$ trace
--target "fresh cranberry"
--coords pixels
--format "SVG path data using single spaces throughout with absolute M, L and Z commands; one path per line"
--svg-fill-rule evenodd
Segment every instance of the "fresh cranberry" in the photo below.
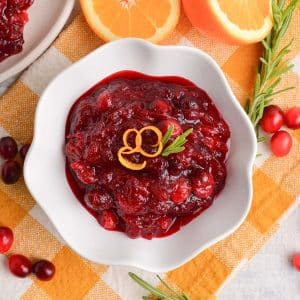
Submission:
M 290 134 L 287 132 L 282 130 L 277 132 L 272 136 L 271 141 L 271 148 L 274 155 L 280 157 L 285 156 L 290 152 L 292 145 L 292 138 Z
M 115 230 L 118 224 L 118 219 L 115 213 L 111 210 L 104 210 L 98 215 L 97 219 L 100 225 L 106 229 L 109 230 Z
M 283 124 L 284 122 L 284 116 L 283 112 L 278 106 L 274 105 L 269 105 L 264 111 L 262 119 L 260 121 L 260 125 L 265 132 L 269 133 L 273 133 L 279 130 Z
M 193 192 L 197 197 L 202 198 L 206 198 L 212 195 L 212 194 L 214 190 L 215 183 L 214 178 L 210 173 L 204 172 L 202 172 L 197 175 L 197 176 L 193 178 L 192 183 Z
M 54 277 L 55 273 L 55 267 L 53 263 L 49 261 L 45 260 L 40 260 L 34 264 L 32 268 L 32 272 L 37 276 L 37 278 L 43 281 L 48 281 L 52 279 Z
M 0 155 L 5 159 L 12 159 L 17 155 L 18 151 L 18 147 L 16 141 L 11 137 L 4 137 L 0 139 Z
M 300 253 L 298 253 L 294 255 L 293 258 L 293 264 L 295 269 L 299 271 L 300 271 Z
M 32 269 L 32 266 L 30 261 L 25 256 L 21 255 L 11 255 L 9 258 L 9 268 L 12 274 L 16 275 L 15 276 L 23 278 L 27 276 L 31 273 Z
M 25 158 L 30 147 L 30 144 L 26 144 L 22 146 L 19 152 L 22 159 L 25 160 Z
M 8 251 L 11 247 L 13 243 L 14 238 L 13 233 L 11 229 L 7 227 L 0 227 L 0 253 L 2 253 L 2 254 Z
M 20 164 L 16 161 L 15 161 L 10 160 L 5 162 L 2 168 L 2 179 L 4 183 L 9 184 L 13 184 L 17 182 L 21 175 L 21 168 Z
M 285 122 L 287 126 L 288 127 L 292 129 L 299 129 L 300 127 L 300 107 L 291 107 L 285 114 Z
M 171 195 L 171 199 L 176 203 L 181 203 L 185 201 L 187 199 L 191 192 L 191 187 L 189 183 L 186 179 L 182 178 L 180 179 L 179 179 L 175 186 L 175 188 L 172 194 Z

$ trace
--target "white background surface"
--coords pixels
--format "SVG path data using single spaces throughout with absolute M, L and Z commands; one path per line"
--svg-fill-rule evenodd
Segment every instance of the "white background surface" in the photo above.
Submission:
M 282 220 L 282 224 L 279 230 L 271 239 L 256 255 L 251 262 L 243 266 L 242 270 L 238 270 L 233 276 L 225 285 L 219 293 L 217 299 L 222 300 L 296 300 L 300 299 L 300 273 L 293 269 L 291 262 L 292 255 L 296 252 L 300 252 L 300 197 L 298 200 L 298 207 L 291 213 Z M 0 96 L 4 91 L 6 86 L 8 86 L 13 80 L 0 84 Z
M 293 269 L 291 261 L 292 257 L 295 252 L 300 252 L 300 207 L 299 209 L 300 197 L 298 200 L 298 207 L 291 214 L 286 217 L 277 233 L 271 239 L 242 270 L 239 270 L 229 282 L 224 287 L 220 292 L 218 298 L 220 300 L 300 300 L 300 273 Z

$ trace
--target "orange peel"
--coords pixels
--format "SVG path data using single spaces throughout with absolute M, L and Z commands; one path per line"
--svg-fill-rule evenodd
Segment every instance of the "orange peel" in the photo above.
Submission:
M 153 126 L 148 126 L 144 127 L 139 131 L 141 135 L 144 131 L 149 130 L 150 130 L 154 132 L 157 136 L 158 142 L 152 146 L 155 146 L 153 147 L 159 146 L 160 143 L 162 139 L 162 133 L 157 127 Z
M 127 140 L 131 132 L 132 134 L 132 132 L 136 133 L 136 137 L 135 140 L 136 148 L 139 144 L 143 144 L 142 143 L 141 135 L 140 135 L 138 130 L 133 128 L 126 130 L 124 134 L 123 135 L 123 142 L 124 146 L 131 148 L 131 147 L 128 142 Z
M 144 162 L 139 164 L 131 162 L 131 161 L 127 159 L 122 156 L 124 154 L 131 154 L 135 152 L 136 151 L 132 152 L 132 150 L 128 152 L 125 151 L 130 149 L 127 148 L 129 147 L 123 147 L 119 149 L 118 154 L 118 158 L 120 163 L 125 167 L 132 170 L 141 170 L 145 168 L 147 163 L 145 160 Z
M 145 168 L 147 163 L 145 160 L 143 163 L 134 163 L 127 159 L 122 156 L 124 155 L 128 155 L 136 153 L 139 153 L 145 157 L 149 158 L 153 158 L 158 156 L 162 153 L 163 149 L 162 138 L 162 133 L 157 127 L 153 126 L 147 126 L 139 130 L 132 128 L 125 131 L 123 135 L 123 144 L 125 145 L 118 150 L 118 159 L 121 164 L 125 167 L 132 170 L 141 170 Z M 151 146 L 154 147 L 158 147 L 155 153 L 151 154 L 143 150 L 142 146 L 143 142 L 142 133 L 148 130 L 153 131 L 157 137 L 157 143 Z M 135 147 L 132 147 L 129 145 L 128 138 L 131 133 L 136 133 L 135 140 Z

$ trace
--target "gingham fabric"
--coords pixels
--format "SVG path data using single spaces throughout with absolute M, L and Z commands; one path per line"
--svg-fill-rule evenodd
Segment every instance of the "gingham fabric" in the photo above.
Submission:
M 33 259 L 42 258 L 49 259 L 55 264 L 57 271 L 55 278 L 49 282 L 38 281 L 33 276 L 25 279 L 19 279 L 10 275 L 5 265 L 6 257 L 0 255 L 0 300 L 21 299 L 47 299 L 70 300 L 74 299 L 129 300 L 137 300 L 147 293 L 128 278 L 127 272 L 132 270 L 154 284 L 158 284 L 154 274 L 126 267 L 99 265 L 89 262 L 76 254 L 66 245 L 29 193 L 22 178 L 17 184 L 9 186 L 0 182 L 0 224 L 11 227 L 15 234 L 15 243 L 9 253 L 21 253 Z M 225 282 L 262 247 L 279 226 L 284 216 L 299 204 L 296 197 L 300 195 L 300 130 L 292 132 L 294 146 L 290 154 L 282 159 L 272 156 L 266 144 L 261 144 L 258 151 L 263 155 L 256 159 L 253 178 L 254 186 L 254 195 L 252 208 L 246 220 L 238 230 L 229 237 L 204 251 L 194 259 L 180 268 L 162 275 L 166 280 L 176 287 L 186 291 L 193 300 L 214 298 Z M 52 78 L 61 71 L 103 43 L 89 29 L 82 16 L 78 15 L 71 24 L 60 36 L 50 49 L 24 73 L 14 86 L 10 88 L 0 100 L 0 136 L 10 134 L 21 144 L 30 143 L 33 133 L 33 122 L 35 109 L 39 96 Z M 163 44 L 176 44 L 200 48 L 210 54 L 217 61 L 224 71 L 235 94 L 243 105 L 251 93 L 258 59 L 261 53 L 261 47 L 257 45 L 244 46 L 240 47 L 223 45 L 201 36 L 192 26 L 183 14 L 176 29 Z M 284 109 L 293 105 L 300 105 L 300 40 L 299 36 L 300 20 L 300 11 L 298 8 L 286 40 L 295 39 L 292 51 L 289 56 L 295 64 L 294 70 L 287 75 L 282 83 L 284 87 L 291 85 L 297 87 L 274 101 Z

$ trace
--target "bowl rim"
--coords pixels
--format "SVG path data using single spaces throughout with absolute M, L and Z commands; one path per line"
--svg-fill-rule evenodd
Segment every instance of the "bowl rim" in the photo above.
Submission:
M 63 28 L 72 11 L 75 4 L 75 0 L 64 0 L 65 4 L 59 15 L 58 15 L 53 27 L 41 41 L 36 45 L 32 51 L 31 51 L 19 61 L 18 61 L 13 65 L 0 74 L 0 83 L 4 82 L 4 81 L 13 76 L 21 72 L 42 55 L 44 52 L 51 44 L 59 34 Z M 17 54 L 12 57 L 19 56 Z
M 207 53 L 199 49 L 185 46 L 170 45 L 156 45 L 146 41 L 136 38 L 125 38 L 104 44 L 87 55 L 64 70 L 51 81 L 42 94 L 36 108 L 34 127 L 34 135 L 32 143 L 25 160 L 24 165 L 24 177 L 25 183 L 32 196 L 41 207 L 56 229 L 61 235 L 59 226 L 56 223 L 48 214 L 47 209 L 42 201 L 39 201 L 35 194 L 33 186 L 28 178 L 28 175 L 30 167 L 29 165 L 38 139 L 36 132 L 39 125 L 37 121 L 39 117 L 41 104 L 44 96 L 61 77 L 73 67 L 82 64 L 97 52 L 115 45 L 126 43 L 137 43 L 152 49 L 177 50 L 186 51 L 192 53 L 196 53 L 211 64 L 213 65 L 219 76 L 231 99 L 231 105 L 234 105 L 239 111 L 242 116 L 249 131 L 249 136 L 252 148 L 251 151 L 252 154 L 245 168 L 245 172 L 246 180 L 249 185 L 249 198 L 242 214 L 239 219 L 235 221 L 235 225 L 223 232 L 200 247 L 198 247 L 188 255 L 179 261 L 165 265 L 160 267 L 142 264 L 140 262 L 127 259 L 120 259 L 116 261 L 115 259 L 102 259 L 102 261 L 97 261 L 92 257 L 86 254 L 83 254 L 70 243 L 68 242 L 68 238 L 62 235 L 63 239 L 70 248 L 75 252 L 91 261 L 111 265 L 132 266 L 152 272 L 167 272 L 183 265 L 211 246 L 227 237 L 239 228 L 246 218 L 251 207 L 253 194 L 253 185 L 252 181 L 253 167 L 257 150 L 256 135 L 251 122 L 235 96 L 222 70 L 215 60 Z M 185 77 L 179 74 L 178 74 L 178 76 Z

